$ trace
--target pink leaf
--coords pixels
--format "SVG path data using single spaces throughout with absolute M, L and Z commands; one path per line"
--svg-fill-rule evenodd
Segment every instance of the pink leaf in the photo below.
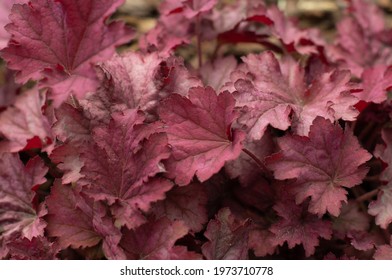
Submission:
M 286 136 L 279 139 L 278 143 L 282 151 L 269 159 L 269 166 L 274 172 L 275 178 L 280 180 L 291 179 L 297 179 L 294 183 L 297 203 L 301 203 L 308 197 L 312 197 L 309 206 L 309 211 L 320 216 L 327 212 L 335 216 L 339 215 L 342 202 L 347 200 L 346 191 L 343 187 L 350 188 L 361 183 L 369 170 L 363 164 L 371 158 L 371 155 L 359 145 L 358 141 L 349 129 L 343 131 L 339 125 L 335 125 L 320 117 L 315 119 L 309 133 L 309 137 L 293 136 Z
M 388 245 L 382 245 L 378 247 L 373 257 L 376 260 L 392 260 L 392 247 L 389 243 Z
M 364 232 L 368 230 L 370 225 L 370 216 L 366 213 L 360 211 L 360 208 L 357 203 L 353 201 L 348 201 L 350 202 L 342 206 L 340 215 L 333 220 L 333 228 L 335 232 L 336 230 L 335 236 L 338 236 L 342 238 L 350 231 L 357 231 Z
M 57 164 L 57 168 L 63 171 L 62 182 L 64 185 L 77 182 L 80 178 L 84 177 L 80 173 L 83 166 L 83 162 L 81 161 L 80 156 L 79 150 L 75 147 L 68 143 L 57 147 L 51 154 L 50 157 L 53 163 Z
M 22 238 L 26 238 L 30 240 L 35 237 L 43 236 L 46 223 L 40 217 L 45 214 L 45 209 L 35 209 L 32 203 L 34 195 L 32 188 L 37 185 L 44 183 L 46 181 L 45 176 L 48 170 L 39 157 L 33 158 L 25 167 L 17 155 L 5 153 L 0 156 L 0 228 L 2 228 L 2 237 L 6 237 L 16 233 L 20 233 Z
M 287 242 L 290 249 L 299 244 L 303 244 L 307 258 L 315 253 L 315 248 L 319 243 L 319 237 L 326 239 L 330 239 L 332 236 L 331 222 L 321 220 L 315 215 L 308 213 L 306 207 L 300 205 L 296 205 L 294 201 L 286 200 L 277 203 L 273 208 L 282 219 L 273 225 L 270 229 L 275 235 L 272 239 L 275 244 L 279 245 L 283 245 L 284 242 Z
M 376 224 L 385 229 L 387 229 L 390 223 L 392 223 L 392 184 L 388 184 L 388 185 L 383 187 L 379 193 L 376 201 L 373 201 L 369 204 L 368 211 L 369 214 L 376 217 Z
M 250 220 L 241 221 L 234 217 L 229 208 L 223 208 L 218 213 L 215 219 L 210 221 L 204 234 L 209 241 L 202 246 L 203 255 L 210 260 L 231 260 L 248 259 L 248 241 Z
M 123 249 L 126 255 L 127 259 L 167 260 L 172 259 L 178 259 L 181 248 L 184 247 L 174 246 L 175 242 L 180 238 L 184 236 L 188 233 L 188 229 L 182 221 L 171 221 L 166 218 L 162 218 L 156 221 L 151 221 L 133 230 L 125 230 L 120 245 Z M 180 254 L 183 255 L 184 251 Z
M 110 205 L 117 203 L 113 209 L 118 225 L 127 225 L 130 229 L 144 223 L 140 210 L 147 211 L 151 203 L 164 198 L 164 194 L 173 186 L 170 182 L 160 178 L 150 179 L 157 174 L 165 171 L 161 161 L 170 157 L 165 134 L 154 134 L 150 136 L 151 133 L 144 134 L 144 130 L 149 130 L 148 126 L 142 124 L 144 117 L 134 109 L 120 114 L 114 114 L 113 119 L 109 126 L 97 127 L 94 131 L 93 142 L 85 147 L 81 157 L 84 165 L 81 173 L 84 177 L 81 183 L 87 185 L 86 192 L 97 200 L 106 200 Z
M 210 86 L 217 92 L 219 92 L 223 85 L 230 81 L 230 74 L 237 68 L 237 63 L 236 59 L 232 56 L 227 56 L 229 57 L 219 58 L 212 62 L 208 62 L 202 66 L 200 72 L 205 86 Z
M 338 25 L 338 35 L 337 42 L 332 48 L 328 48 L 328 53 L 330 57 L 341 65 L 349 69 L 355 76 L 360 77 L 366 68 L 381 65 L 388 65 L 392 63 L 392 52 L 387 43 L 382 40 L 382 33 L 387 32 L 384 21 L 383 12 L 378 8 L 376 4 L 371 1 L 361 0 L 352 0 L 350 9 L 352 13 L 349 17 L 345 17 Z
M 362 74 L 362 81 L 364 90 L 354 94 L 360 99 L 367 102 L 380 103 L 387 100 L 387 92 L 392 86 L 392 69 L 384 65 L 380 65 L 371 68 L 367 68 Z
M 7 26 L 7 30 L 12 34 L 12 41 L 2 52 L 2 56 L 8 63 L 9 68 L 17 71 L 17 82 L 24 83 L 30 79 L 39 80 L 45 78 L 43 83 L 51 88 L 55 104 L 59 106 L 72 93 L 79 97 L 96 88 L 97 82 L 93 65 L 98 62 L 110 58 L 115 52 L 115 46 L 126 42 L 132 38 L 132 32 L 124 27 L 122 23 L 116 21 L 106 25 L 104 20 L 112 14 L 123 1 L 119 0 L 88 0 L 84 1 L 66 0 L 55 1 L 41 0 L 33 0 L 26 4 L 14 6 L 11 16 L 12 23 Z
M 218 96 L 211 88 L 204 88 L 198 87 L 190 90 L 188 99 L 178 95 L 171 95 L 163 104 L 159 113 L 161 118 L 167 125 L 168 141 L 172 148 L 172 157 L 165 163 L 168 171 L 168 176 L 175 178 L 175 182 L 180 185 L 188 185 L 195 173 L 200 181 L 205 181 L 220 170 L 227 161 L 232 160 L 238 157 L 242 148 L 241 142 L 245 139 L 245 134 L 238 130 L 231 131 L 231 126 L 236 117 L 234 110 L 234 98 L 228 93 L 223 93 Z
M 242 109 L 242 114 L 239 119 L 239 123 L 245 126 L 251 139 L 257 140 L 261 138 L 268 125 L 285 131 L 291 124 L 298 135 L 308 135 L 310 125 L 318 115 L 331 120 L 342 118 L 346 120 L 353 120 L 358 113 L 353 106 L 359 101 L 349 93 L 351 87 L 349 83 L 350 77 L 349 72 L 341 71 L 325 72 L 313 77 L 308 75 L 302 67 L 292 59 L 286 56 L 279 62 L 271 52 L 265 52 L 259 55 L 251 54 L 244 58 L 247 72 L 240 71 L 232 73 L 232 83 L 236 91 L 234 93 L 237 101 L 236 106 Z M 291 111 L 295 115 L 290 119 Z M 230 83 L 226 86 L 230 88 Z
M 183 187 L 177 187 L 169 191 L 166 195 L 166 199 L 155 204 L 152 211 L 158 219 L 159 218 L 165 216 L 171 220 L 182 220 L 193 232 L 198 232 L 203 229 L 204 224 L 206 223 L 208 219 L 206 206 L 208 198 L 203 185 L 196 183 Z
M 4 112 L 0 113 L 0 132 L 5 136 L 6 141 L 0 143 L 0 151 L 17 152 L 22 150 L 27 144 L 29 140 L 37 136 L 44 145 L 45 148 L 51 149 L 50 145 L 52 136 L 50 125 L 48 119 L 43 114 L 41 109 L 45 102 L 45 98 L 39 93 L 37 89 L 33 89 L 22 94 L 17 97 L 14 105 L 9 107 Z
M 156 109 L 161 100 L 172 93 L 187 94 L 190 87 L 202 85 L 200 80 L 191 75 L 180 60 L 172 58 L 165 60 L 159 57 L 157 53 L 145 54 L 131 52 L 122 56 L 115 56 L 111 59 L 99 65 L 101 85 L 97 92 L 93 92 L 87 95 L 85 99 L 79 101 L 85 115 L 94 122 L 106 122 L 114 112 L 121 112 L 127 109 L 139 109 L 145 111 L 148 115 L 148 119 L 152 120 L 156 119 Z
M 2 0 L 0 3 L 0 49 L 6 47 L 11 36 L 5 29 L 4 27 L 9 23 L 9 15 L 11 12 L 12 7 L 14 4 L 27 2 L 27 0 Z

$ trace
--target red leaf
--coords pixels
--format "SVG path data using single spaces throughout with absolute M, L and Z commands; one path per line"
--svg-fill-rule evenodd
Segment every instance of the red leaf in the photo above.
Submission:
M 110 16 L 123 1 L 119 0 L 87 0 L 83 1 L 69 0 L 50 1 L 46 0 L 32 0 L 27 4 L 13 6 L 11 17 L 12 23 L 7 26 L 7 30 L 12 34 L 12 41 L 2 52 L 2 56 L 8 63 L 9 68 L 17 71 L 17 82 L 24 83 L 30 79 L 39 80 L 45 78 L 44 84 L 49 86 L 52 90 L 54 102 L 58 107 L 72 93 L 79 97 L 96 88 L 97 84 L 95 73 L 93 66 L 96 62 L 110 58 L 115 52 L 115 46 L 126 42 L 132 38 L 132 32 L 124 27 L 123 23 L 113 22 L 108 25 L 103 21 Z
M 128 228 L 133 228 L 143 223 L 144 219 L 139 210 L 147 211 L 151 203 L 164 198 L 166 192 L 172 187 L 172 183 L 161 178 L 150 179 L 157 174 L 165 171 L 161 161 L 168 158 L 170 154 L 167 145 L 166 135 L 162 134 L 145 134 L 145 130 L 150 131 L 149 127 L 142 124 L 144 117 L 135 110 L 130 110 L 120 114 L 114 114 L 112 122 L 106 127 L 97 127 L 94 131 L 93 142 L 85 147 L 81 157 L 84 164 L 81 174 L 85 176 L 80 183 L 87 185 L 86 192 L 97 200 L 106 200 L 110 205 L 117 203 L 112 210 L 117 220 L 117 226 L 126 224 Z
M 320 216 L 327 212 L 335 216 L 339 216 L 342 201 L 347 201 L 346 192 L 342 187 L 350 188 L 361 183 L 369 170 L 363 164 L 371 158 L 370 154 L 362 148 L 351 131 L 347 129 L 343 132 L 339 125 L 334 125 L 327 120 L 317 117 L 310 128 L 309 137 L 293 136 L 286 136 L 278 139 L 278 143 L 282 151 L 278 154 L 268 159 L 269 163 L 268 165 L 274 172 L 275 178 L 279 180 L 292 179 L 297 179 L 294 183 L 294 191 L 296 195 L 296 202 L 301 203 L 308 197 L 312 197 L 309 206 L 309 211 Z
M 25 167 L 17 155 L 5 153 L 0 156 L 0 227 L 2 230 L 1 236 L 6 238 L 12 234 L 16 233 L 20 233 L 22 238 L 26 238 L 30 240 L 34 237 L 43 236 L 46 223 L 40 217 L 46 214 L 44 209 L 34 209 L 32 202 L 34 194 L 31 188 L 46 181 L 45 176 L 48 170 L 39 157 L 33 158 Z
M 353 106 L 357 103 L 357 99 L 349 93 L 351 86 L 349 82 L 351 77 L 349 72 L 336 70 L 332 72 L 324 72 L 314 77 L 309 74 L 297 63 L 291 58 L 286 56 L 279 62 L 271 52 L 265 52 L 259 55 L 250 54 L 243 59 L 246 66 L 246 72 L 240 71 L 232 73 L 232 83 L 226 84 L 227 89 L 234 85 L 237 108 L 241 108 L 242 114 L 239 119 L 239 123 L 246 126 L 250 137 L 255 140 L 260 139 L 268 125 L 285 131 L 291 124 L 298 135 L 308 135 L 310 125 L 318 115 L 331 120 L 342 118 L 346 120 L 353 120 L 358 113 Z M 293 110 L 294 115 L 290 121 L 290 115 Z
M 169 177 L 174 178 L 176 183 L 180 185 L 185 185 L 189 184 L 195 174 L 200 181 L 205 181 L 222 168 L 227 161 L 232 160 L 238 157 L 242 148 L 241 142 L 245 139 L 245 135 L 242 131 L 234 130 L 231 135 L 227 135 L 227 128 L 230 128 L 232 123 L 236 117 L 234 110 L 234 98 L 227 92 L 223 93 L 218 96 L 211 88 L 204 88 L 198 87 L 190 90 L 188 99 L 178 95 L 172 95 L 166 100 L 160 109 L 159 114 L 162 119 L 167 125 L 168 141 L 172 148 L 172 156 L 166 163 Z
M 52 148 L 47 140 L 51 138 L 52 136 L 50 125 L 48 120 L 42 113 L 41 109 L 45 102 L 45 98 L 39 93 L 37 89 L 28 91 L 17 97 L 14 105 L 9 107 L 4 112 L 0 113 L 0 132 L 5 136 L 6 140 L 0 143 L 0 150 L 8 152 L 18 152 L 25 148 L 29 140 L 38 137 L 45 148 L 49 150 Z
M 183 187 L 177 187 L 169 191 L 166 195 L 166 199 L 158 202 L 153 207 L 152 211 L 158 219 L 165 216 L 173 221 L 178 220 L 182 221 L 194 232 L 198 232 L 202 230 L 204 225 L 208 220 L 207 211 L 207 202 L 208 198 L 203 185 L 196 183 Z
M 290 249 L 295 247 L 298 244 L 303 244 L 307 258 L 315 253 L 315 248 L 319 243 L 319 237 L 326 239 L 330 239 L 332 236 L 332 232 L 331 223 L 328 221 L 323 221 L 316 216 L 307 212 L 306 205 L 296 205 L 294 201 L 288 200 L 284 200 L 277 203 L 274 207 L 274 209 L 281 218 L 277 223 L 273 224 L 270 230 L 276 235 L 272 238 L 275 245 L 283 245 L 284 242 L 287 242 Z
M 180 255 L 184 255 L 184 248 L 180 246 L 174 246 L 176 241 L 188 233 L 188 229 L 182 221 L 171 221 L 166 218 L 162 218 L 156 221 L 151 221 L 133 230 L 125 230 L 120 245 L 123 249 L 128 260 L 129 259 L 163 260 L 178 259 Z M 197 257 L 196 253 L 194 256 Z
M 202 246 L 203 255 L 209 260 L 233 260 L 248 259 L 248 243 L 250 220 L 246 220 L 244 221 L 236 219 L 229 208 L 222 208 L 217 214 L 215 219 L 210 221 L 204 234 L 209 241 Z

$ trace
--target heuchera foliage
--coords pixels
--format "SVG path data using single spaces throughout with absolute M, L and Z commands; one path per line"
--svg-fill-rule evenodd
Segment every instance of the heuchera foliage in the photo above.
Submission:
M 0 46 L 4 77 L 0 86 L 0 259 L 341 259 L 392 259 L 392 106 L 388 92 L 392 85 L 392 31 L 387 26 L 381 9 L 366 0 L 349 0 L 337 25 L 334 40 L 327 41 L 318 29 L 302 29 L 275 6 L 270 6 L 259 0 L 216 1 L 162 0 L 156 27 L 137 37 L 134 30 L 112 17 L 123 0 L 7 0 L 0 3 Z M 240 54 L 232 51 L 239 44 L 258 44 L 258 52 Z

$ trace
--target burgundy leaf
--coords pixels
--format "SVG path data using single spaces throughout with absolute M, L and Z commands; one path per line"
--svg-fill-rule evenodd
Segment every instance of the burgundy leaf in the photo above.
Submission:
M 183 187 L 177 187 L 169 191 L 166 195 L 166 199 L 155 204 L 152 211 L 158 219 L 159 218 L 165 216 L 171 220 L 182 220 L 193 232 L 198 232 L 203 229 L 204 224 L 208 221 L 207 211 L 206 207 L 208 198 L 203 185 L 196 183 Z
M 30 240 L 26 238 L 17 238 L 6 244 L 8 252 L 8 259 L 17 260 L 53 260 L 57 259 L 56 255 L 58 251 L 54 244 L 49 241 L 44 237 L 35 237 Z
M 291 124 L 296 134 L 307 135 L 311 124 L 318 115 L 333 121 L 342 118 L 346 120 L 353 120 L 358 113 L 353 106 L 359 101 L 350 92 L 350 72 L 334 70 L 336 71 L 322 73 L 315 77 L 308 77 L 304 69 L 292 59 L 286 56 L 279 62 L 271 52 L 265 52 L 259 55 L 250 54 L 243 59 L 246 66 L 246 72 L 240 71 L 232 73 L 232 82 L 225 86 L 232 89 L 231 83 L 235 89 L 234 95 L 237 101 L 236 106 L 240 108 L 242 112 L 238 122 L 246 127 L 250 137 L 255 140 L 260 139 L 268 125 L 285 131 Z M 290 119 L 292 111 L 295 115 Z
M 33 89 L 18 96 L 13 106 L 8 107 L 6 111 L 0 113 L 0 133 L 3 134 L 6 140 L 0 143 L 0 151 L 13 152 L 21 151 L 27 145 L 29 140 L 35 137 L 38 137 L 44 147 L 49 151 L 53 148 L 50 146 L 52 135 L 48 119 L 44 116 L 41 109 L 45 102 L 45 98 L 39 93 L 37 89 Z
M 117 237 L 117 245 L 121 237 L 120 231 L 114 226 L 110 217 L 106 216 L 106 208 L 98 202 L 95 202 L 77 189 L 67 186 L 63 186 L 57 181 L 52 188 L 50 196 L 46 200 L 48 208 L 48 214 L 46 218 L 48 225 L 47 230 L 50 237 L 57 237 L 57 243 L 61 249 L 70 246 L 73 248 L 86 247 L 90 247 L 96 245 L 102 240 L 104 240 L 104 244 L 110 242 L 115 237 Z
M 245 139 L 245 134 L 238 130 L 231 131 L 231 126 L 236 117 L 236 113 L 234 113 L 234 98 L 227 92 L 220 94 L 218 97 L 212 88 L 204 88 L 198 87 L 190 90 L 188 99 L 178 95 L 172 95 L 166 100 L 160 109 L 159 115 L 167 125 L 168 141 L 172 148 L 172 156 L 166 163 L 169 177 L 174 178 L 176 183 L 180 185 L 185 185 L 189 184 L 195 174 L 200 181 L 205 181 L 222 168 L 225 162 L 232 160 L 238 157 L 242 148 L 241 142 Z
M 35 237 L 43 236 L 46 223 L 40 218 L 46 213 L 44 208 L 35 209 L 32 203 L 34 195 L 32 188 L 45 182 L 45 176 L 48 170 L 44 165 L 40 158 L 36 157 L 30 160 L 25 167 L 19 158 L 16 154 L 3 153 L 0 158 L 0 220 L 1 236 L 5 238 L 15 233 L 20 233 L 22 238 L 26 238 L 30 240 Z
M 111 57 L 115 52 L 115 46 L 126 42 L 132 38 L 133 33 L 120 22 L 113 22 L 109 24 L 105 24 L 104 20 L 112 14 L 123 1 L 119 0 L 88 0 L 84 1 L 68 0 L 51 1 L 45 0 L 32 0 L 27 4 L 14 6 L 10 18 L 13 22 L 7 26 L 7 30 L 13 35 L 9 46 L 2 51 L 2 56 L 8 63 L 9 68 L 17 71 L 17 82 L 24 83 L 30 79 L 39 80 L 45 78 L 43 84 L 51 87 L 54 101 L 58 107 L 71 93 L 79 97 L 96 88 L 97 82 L 93 64 Z
M 86 192 L 97 200 L 105 200 L 111 205 L 117 202 L 113 209 L 118 225 L 126 224 L 128 228 L 133 228 L 143 223 L 145 219 L 140 215 L 140 210 L 147 211 L 151 203 L 163 199 L 165 193 L 173 186 L 170 182 L 161 178 L 150 179 L 157 174 L 165 171 L 161 161 L 170 157 L 165 134 L 146 135 L 147 140 L 143 140 L 144 130 L 150 128 L 142 124 L 144 117 L 135 110 L 131 110 L 123 113 L 113 115 L 113 119 L 109 126 L 97 127 L 94 131 L 93 142 L 85 147 L 81 157 L 84 164 L 81 173 L 84 177 L 81 183 L 87 185 Z
M 124 250 L 127 259 L 140 259 L 161 260 L 178 259 L 180 255 L 184 256 L 184 248 L 179 246 L 174 245 L 176 241 L 188 233 L 188 229 L 182 221 L 171 221 L 166 218 L 162 218 L 156 221 L 151 221 L 133 230 L 125 230 L 120 245 Z M 196 253 L 194 256 L 197 257 Z
M 342 202 L 347 202 L 347 192 L 343 187 L 350 188 L 360 184 L 369 170 L 363 164 L 372 157 L 367 151 L 362 148 L 353 134 L 348 128 L 344 132 L 339 125 L 334 125 L 329 121 L 322 118 L 316 118 L 310 129 L 309 137 L 303 137 L 295 135 L 290 135 L 278 139 L 279 147 L 283 150 L 278 154 L 270 157 L 268 166 L 274 171 L 275 178 L 280 180 L 291 179 L 297 179 L 294 183 L 295 188 L 296 202 L 301 203 L 308 197 L 312 197 L 309 206 L 309 211 L 320 216 L 327 212 L 335 216 L 339 215 Z
M 273 224 L 270 230 L 276 235 L 272 238 L 274 244 L 281 245 L 286 241 L 290 249 L 299 244 L 303 244 L 307 258 L 315 253 L 315 248 L 319 243 L 319 237 L 326 239 L 330 239 L 332 236 L 332 232 L 331 223 L 328 221 L 324 221 L 320 219 L 315 215 L 308 213 L 306 207 L 303 205 L 296 205 L 294 201 L 288 200 L 277 202 L 274 209 L 281 218 L 277 223 Z
M 204 234 L 209 241 L 202 246 L 203 255 L 210 260 L 233 260 L 248 259 L 248 242 L 250 221 L 248 220 L 242 221 L 235 218 L 229 208 L 223 208 L 218 213 L 215 219 L 210 221 Z
M 254 159 L 251 158 L 249 154 L 241 153 L 241 155 L 235 160 L 225 163 L 225 169 L 230 178 L 238 178 L 242 186 L 246 187 L 260 180 L 260 176 L 263 175 L 263 171 L 260 166 L 258 166 Z M 254 140 L 246 139 L 244 142 L 244 148 L 253 154 L 256 158 L 262 162 L 264 162 L 265 158 L 273 153 L 275 149 L 275 144 L 272 135 L 267 131 L 260 140 Z

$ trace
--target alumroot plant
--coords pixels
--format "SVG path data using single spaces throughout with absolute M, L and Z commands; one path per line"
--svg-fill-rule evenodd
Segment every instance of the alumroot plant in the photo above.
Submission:
M 137 38 L 138 51 L 115 49 L 136 39 L 136 33 L 122 22 L 108 19 L 124 1 L 118 0 L 48 0 L 14 1 L 6 0 L 0 12 L 0 22 L 8 25 L 0 27 L 1 51 L 6 79 L 0 87 L 0 257 L 6 259 L 266 259 L 391 259 L 392 185 L 392 154 L 391 107 L 388 92 L 392 85 L 391 67 L 392 45 L 382 12 L 375 4 L 362 0 L 351 0 L 337 28 L 334 41 L 328 44 L 318 29 L 301 29 L 275 6 L 268 6 L 261 1 L 169 0 L 161 2 L 156 27 Z M 241 43 L 260 44 L 260 52 L 236 57 L 229 47 Z M 178 56 L 180 48 L 195 52 L 195 67 L 185 58 Z

